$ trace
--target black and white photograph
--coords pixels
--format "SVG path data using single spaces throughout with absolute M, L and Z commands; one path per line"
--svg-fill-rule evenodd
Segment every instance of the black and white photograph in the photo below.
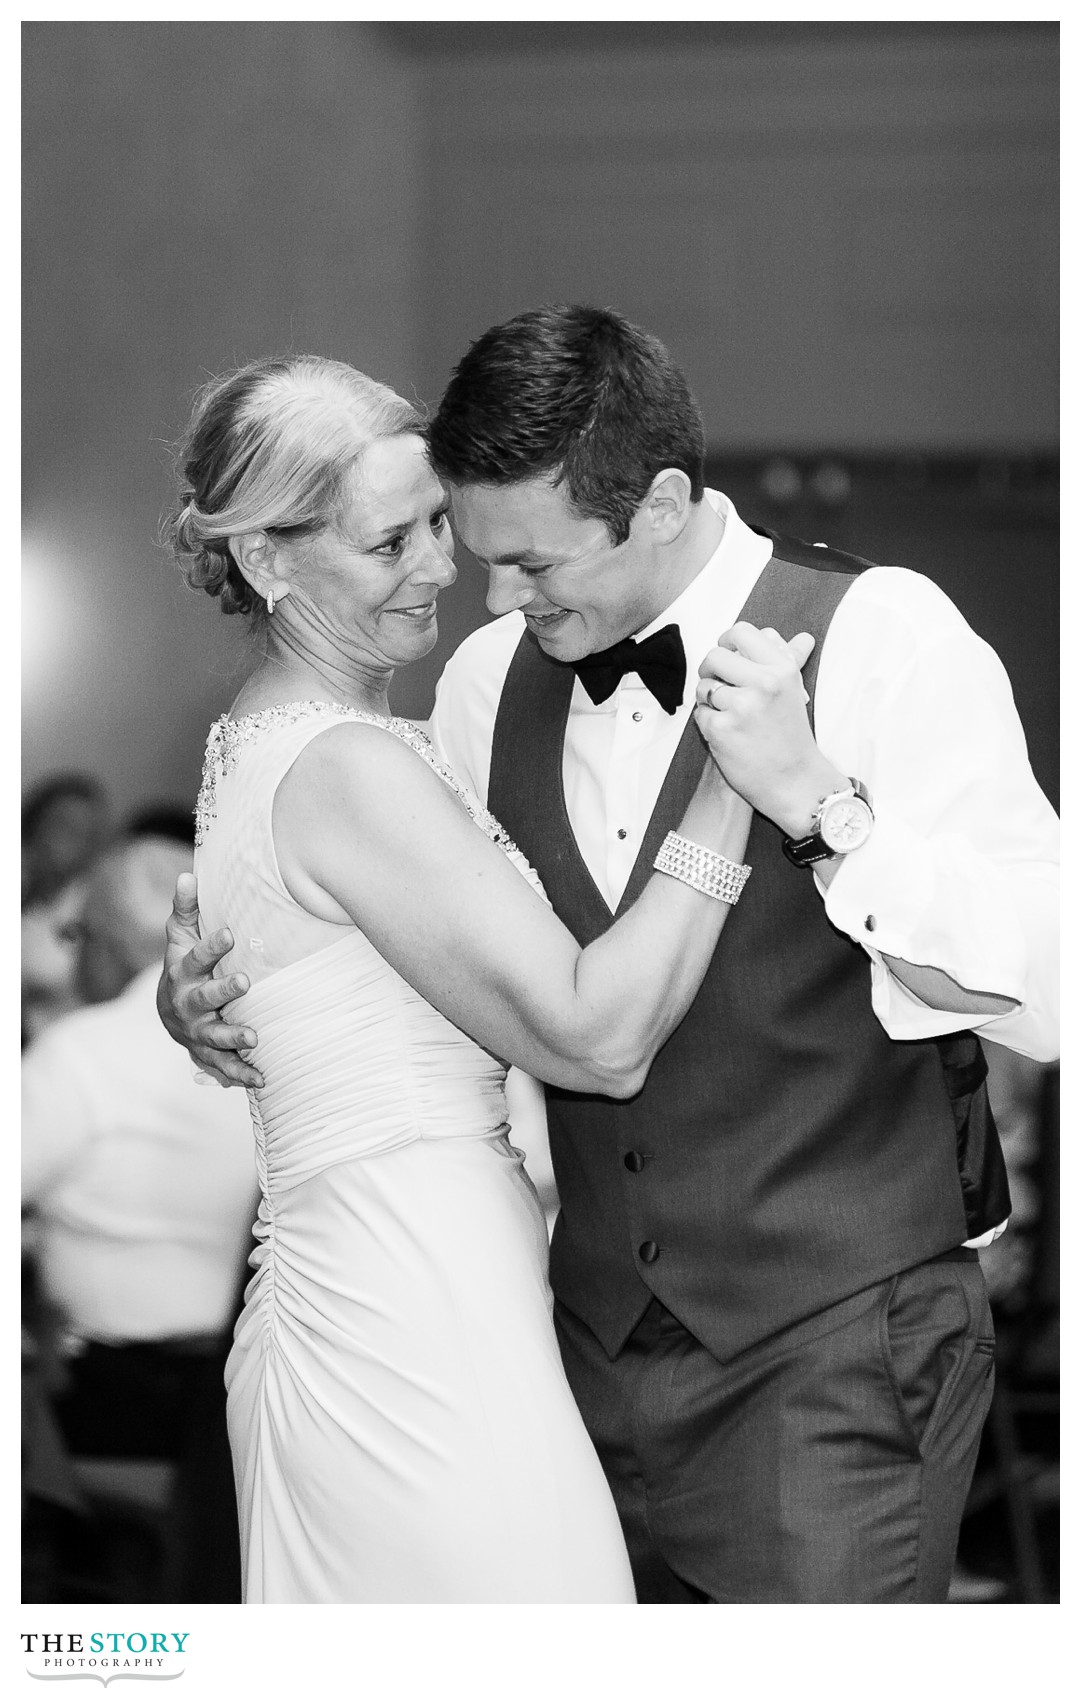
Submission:
M 716 8 L 674 21 L 623 16 L 22 19 L 21 1546 L 10 1681 L 165 1681 L 207 1697 L 271 1675 L 327 1693 L 418 1696 L 450 1673 L 475 1693 L 606 1695 L 638 1676 L 679 1696 L 709 1683 L 787 1697 L 815 1648 L 812 1695 L 908 1694 L 924 1636 L 947 1648 L 923 1692 L 953 1696 L 994 1644 L 991 1681 L 1034 1670 L 1014 1606 L 1060 1604 L 1059 781 L 1059 26 L 1054 17 L 730 18 Z M 423 1607 L 991 1605 L 994 1626 L 921 1613 L 873 1679 L 856 1645 L 881 1658 L 885 1625 L 826 1616 L 425 1613 Z M 404 1666 L 364 1665 L 395 1629 Z

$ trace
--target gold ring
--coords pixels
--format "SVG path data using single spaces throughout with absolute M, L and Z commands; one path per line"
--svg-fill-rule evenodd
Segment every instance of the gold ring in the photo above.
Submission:
M 721 712 L 715 703 L 713 694 L 716 686 L 711 684 L 707 693 L 707 699 L 709 707 L 715 712 Z

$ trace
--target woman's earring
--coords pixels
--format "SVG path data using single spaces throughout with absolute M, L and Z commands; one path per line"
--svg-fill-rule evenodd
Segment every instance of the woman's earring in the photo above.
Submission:
M 275 603 L 273 591 L 268 591 L 266 598 L 266 607 L 268 615 L 273 615 Z

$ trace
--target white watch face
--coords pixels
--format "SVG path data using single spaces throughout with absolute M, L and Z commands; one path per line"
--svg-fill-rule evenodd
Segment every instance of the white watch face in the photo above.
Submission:
M 833 853 L 846 854 L 860 847 L 868 840 L 873 822 L 873 817 L 866 803 L 858 797 L 836 799 L 823 810 L 819 831 L 824 842 Z

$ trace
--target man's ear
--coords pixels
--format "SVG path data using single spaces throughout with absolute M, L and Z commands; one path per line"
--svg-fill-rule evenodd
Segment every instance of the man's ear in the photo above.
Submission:
M 685 472 L 676 468 L 668 468 L 657 474 L 653 480 L 639 511 L 646 518 L 653 540 L 660 544 L 672 543 L 679 536 L 687 523 L 690 513 L 691 481 Z

